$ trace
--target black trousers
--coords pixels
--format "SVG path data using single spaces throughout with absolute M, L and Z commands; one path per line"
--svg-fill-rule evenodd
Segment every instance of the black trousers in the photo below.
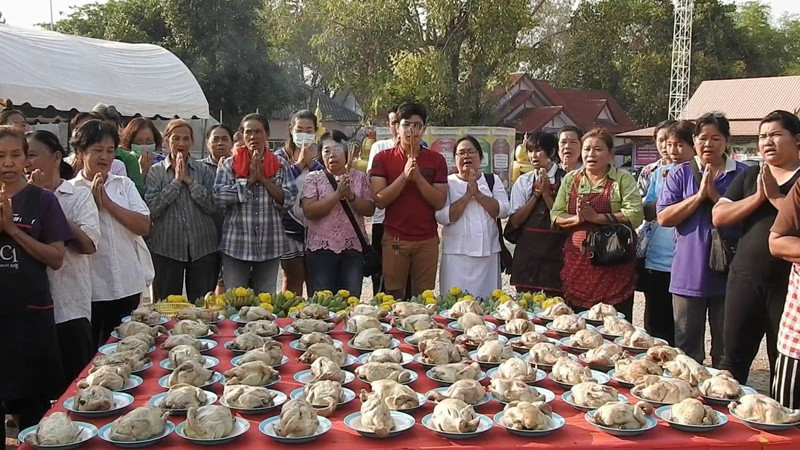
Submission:
M 50 399 L 46 397 L 35 397 L 30 398 L 0 401 L 0 418 L 4 419 L 0 427 L 2 430 L 2 439 L 0 442 L 5 443 L 6 436 L 5 423 L 4 418 L 6 414 L 19 414 L 19 420 L 18 426 L 20 431 L 26 428 L 37 424 L 51 406 Z
M 56 324 L 56 330 L 58 338 L 64 375 L 64 383 L 63 387 L 59 392 L 59 396 L 68 388 L 71 383 L 89 363 L 94 355 L 97 347 L 93 346 L 92 335 L 92 326 L 89 320 L 85 318 L 79 318 Z
M 758 352 L 761 340 L 766 335 L 771 381 L 775 374 L 775 362 L 777 358 L 777 338 L 779 325 L 787 292 L 788 284 L 774 285 L 761 283 L 744 274 L 731 270 L 728 276 L 725 301 L 724 352 L 720 368 L 729 370 L 742 385 L 747 382 L 751 364 Z
M 779 353 L 776 358 L 775 370 L 772 379 L 770 396 L 782 404 L 785 408 L 796 409 L 800 406 L 800 388 L 798 388 L 798 384 L 800 368 L 800 360 Z
M 381 223 L 373 223 L 371 227 L 372 237 L 372 245 L 378 255 L 382 257 L 383 224 Z M 382 273 L 372 275 L 373 291 L 373 296 L 383 290 L 383 282 Z
M 633 295 L 627 299 L 619 304 L 613 305 L 617 311 L 624 314 L 626 319 L 632 322 L 633 320 L 633 309 L 634 297 Z M 589 309 L 573 305 L 569 305 L 574 311 L 576 313 L 583 312 Z
M 121 323 L 121 319 L 131 313 L 140 304 L 141 293 L 131 296 L 109 301 L 98 301 L 92 302 L 92 332 L 93 348 L 97 349 L 107 341 L 115 327 Z
M 647 332 L 652 336 L 666 340 L 670 346 L 675 346 L 675 337 L 672 301 L 673 297 L 669 290 L 671 275 L 669 272 L 664 272 L 647 269 L 641 274 L 644 279 L 641 284 L 645 298 L 644 325 Z
M 218 278 L 218 253 L 213 253 L 188 262 L 183 262 L 153 253 L 151 254 L 155 271 L 155 277 L 153 281 L 154 301 L 164 299 L 169 295 L 182 295 L 184 288 L 184 276 L 188 301 L 193 302 L 207 293 L 215 289 Z

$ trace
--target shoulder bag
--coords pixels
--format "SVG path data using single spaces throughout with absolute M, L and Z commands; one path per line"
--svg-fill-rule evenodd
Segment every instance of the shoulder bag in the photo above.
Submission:
M 738 244 L 738 240 L 730 240 L 724 239 L 718 229 L 713 224 L 713 220 L 710 218 L 712 206 L 709 201 L 703 202 L 703 210 L 708 212 L 711 229 L 711 236 L 708 266 L 711 270 L 722 273 L 727 273 L 730 265 L 735 255 Z M 699 188 L 702 178 L 695 158 L 692 158 L 689 163 L 691 169 L 695 180 Z
M 501 272 L 510 274 L 513 257 L 511 253 L 505 244 L 504 239 L 504 233 L 501 221 L 498 217 L 496 223 L 499 234 Z M 484 173 L 484 177 L 492 194 L 495 183 L 494 173 Z M 518 232 L 514 241 L 508 241 L 514 243 L 515 243 L 519 236 Z M 520 233 L 522 228 L 520 227 Z
M 635 258 L 636 253 L 634 233 L 630 226 L 620 223 L 612 223 L 590 231 L 589 230 L 581 248 L 589 253 L 590 261 L 593 266 L 609 266 L 623 264 L 631 261 Z M 580 173 L 574 177 L 573 183 L 580 184 Z M 612 179 L 608 179 L 606 183 L 614 183 Z M 577 193 L 577 189 L 572 190 Z

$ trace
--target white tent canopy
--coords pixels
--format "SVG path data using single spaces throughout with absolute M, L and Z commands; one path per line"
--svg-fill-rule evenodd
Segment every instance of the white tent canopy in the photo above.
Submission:
M 27 103 L 36 108 L 46 108 L 50 106 L 62 111 L 89 111 L 99 102 L 114 106 L 124 117 L 132 115 L 192 118 L 210 118 L 208 103 L 194 75 L 175 55 L 159 46 L 147 44 L 131 44 L 87 38 L 40 30 L 32 30 L 0 25 L 0 98 L 6 98 L 18 105 Z

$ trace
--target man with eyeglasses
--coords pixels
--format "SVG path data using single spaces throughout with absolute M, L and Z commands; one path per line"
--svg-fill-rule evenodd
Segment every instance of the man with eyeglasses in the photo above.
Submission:
M 377 207 L 385 209 L 383 225 L 385 233 L 382 239 L 382 255 L 385 292 L 397 298 L 419 295 L 425 290 L 434 289 L 438 264 L 439 245 L 438 228 L 434 213 L 445 205 L 447 194 L 447 166 L 443 155 L 421 146 L 421 139 L 425 132 L 427 112 L 423 105 L 416 103 L 405 103 L 399 106 L 396 114 L 398 121 L 398 143 L 391 149 L 377 153 L 372 162 L 370 177 L 374 200 Z M 411 291 L 405 289 L 409 274 L 411 279 Z

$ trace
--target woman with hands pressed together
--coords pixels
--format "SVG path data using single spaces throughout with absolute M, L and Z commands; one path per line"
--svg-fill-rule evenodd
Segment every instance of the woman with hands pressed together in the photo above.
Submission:
M 777 340 L 779 324 L 785 301 L 791 263 L 769 254 L 769 229 L 773 225 L 782 201 L 800 177 L 800 158 L 797 153 L 800 142 L 800 119 L 788 111 L 774 111 L 765 117 L 760 124 L 758 148 L 764 161 L 764 165 L 749 167 L 739 174 L 713 209 L 713 224 L 718 227 L 742 226 L 742 234 L 728 274 L 725 298 L 724 354 L 720 368 L 729 370 L 740 383 L 746 384 L 752 362 L 766 332 L 771 375 L 774 376 L 774 365 L 777 358 Z
M 345 212 L 345 207 L 352 211 L 362 237 L 366 235 L 363 218 L 374 213 L 375 207 L 366 174 L 354 168 L 347 168 L 347 142 L 343 133 L 335 131 L 323 134 L 320 140 L 322 159 L 326 168 L 307 174 L 301 198 L 302 209 L 308 222 L 306 262 L 308 266 L 310 292 L 328 290 L 335 292 L 342 289 L 348 290 L 353 296 L 360 297 L 363 277 L 363 250 L 357 233 Z
M 58 270 L 62 265 L 65 252 L 65 241 L 72 241 L 73 235 L 56 197 L 49 191 L 27 182 L 24 176 L 27 159 L 28 144 L 22 131 L 15 127 L 3 125 L 0 129 L 0 289 L 3 293 L 3 305 L 0 309 L 0 321 L 3 325 L 4 345 L 0 346 L 0 359 L 4 368 L 0 372 L 0 418 L 7 412 L 19 414 L 19 429 L 36 424 L 50 406 L 50 399 L 60 396 L 64 380 L 54 315 L 54 306 L 46 269 Z
M 723 352 L 723 332 L 726 274 L 712 270 L 709 265 L 709 257 L 712 238 L 711 208 L 716 204 L 735 178 L 747 166 L 728 157 L 726 151 L 730 138 L 730 125 L 722 114 L 710 113 L 700 117 L 695 125 L 694 143 L 696 155 L 686 163 L 677 165 L 670 171 L 657 202 L 657 218 L 660 226 L 675 227 L 676 235 L 670 289 L 673 296 L 673 313 L 675 328 L 675 345 L 701 364 L 705 358 L 705 325 L 707 312 L 712 336 L 711 348 L 712 366 L 719 367 Z M 721 234 L 727 238 L 735 236 L 730 230 L 720 229 Z
M 137 246 L 137 238 L 150 232 L 150 212 L 135 185 L 128 177 L 114 175 L 109 172 L 119 141 L 116 125 L 96 120 L 89 120 L 81 125 L 74 134 L 71 143 L 82 163 L 82 168 L 75 178 L 74 185 L 90 188 L 99 212 L 101 239 L 97 247 L 97 252 L 90 256 L 92 276 L 92 323 L 94 346 L 98 347 L 106 341 L 115 327 L 138 306 L 141 294 L 146 288 L 145 276 L 136 251 L 147 250 Z
M 598 303 L 612 304 L 630 320 L 632 316 L 633 294 L 635 279 L 635 259 L 629 262 L 608 266 L 592 266 L 589 253 L 582 246 L 590 231 L 609 224 L 622 223 L 634 228 L 641 224 L 643 217 L 642 203 L 635 178 L 629 173 L 613 166 L 613 137 L 603 129 L 594 129 L 582 137 L 582 150 L 583 168 L 566 174 L 550 213 L 554 225 L 566 230 L 567 236 L 564 246 L 564 263 L 561 273 L 564 296 L 568 303 L 578 310 L 587 309 Z
M 493 290 L 501 288 L 499 231 L 495 219 L 507 217 L 510 204 L 500 178 L 493 174 L 483 174 L 482 166 L 483 153 L 479 142 L 473 136 L 467 135 L 457 141 L 453 151 L 458 172 L 448 176 L 448 199 L 444 207 L 436 212 L 436 219 L 442 226 L 442 260 L 440 266 L 440 285 L 446 289 L 457 286 L 477 297 L 490 298 Z M 493 177 L 493 187 L 488 186 L 487 177 Z
M 279 259 L 288 249 L 288 240 L 282 224 L 281 212 L 293 204 L 297 196 L 297 189 L 286 161 L 269 151 L 268 145 L 269 129 L 268 119 L 260 114 L 250 113 L 242 119 L 240 126 L 245 146 L 234 148 L 232 157 L 225 159 L 217 170 L 213 191 L 216 205 L 224 209 L 223 231 L 220 246 L 223 263 L 223 280 L 227 288 L 245 287 L 250 286 L 257 292 L 275 292 Z

